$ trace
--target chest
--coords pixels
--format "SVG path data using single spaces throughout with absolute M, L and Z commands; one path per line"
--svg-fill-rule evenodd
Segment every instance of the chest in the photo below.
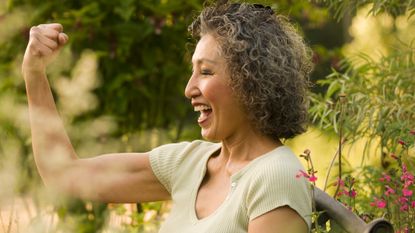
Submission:
M 214 176 L 205 175 L 197 193 L 195 205 L 195 213 L 198 219 L 202 219 L 210 215 L 216 211 L 224 202 L 229 194 L 231 190 L 231 182 L 229 176 L 222 176 L 218 174 Z

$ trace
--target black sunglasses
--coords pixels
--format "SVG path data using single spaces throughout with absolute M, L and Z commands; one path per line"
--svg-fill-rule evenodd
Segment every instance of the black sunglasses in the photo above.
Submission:
M 262 10 L 267 12 L 272 15 L 274 14 L 274 12 L 271 8 L 270 6 L 265 6 L 261 4 L 252 4 L 253 7 L 258 10 Z M 235 8 L 235 10 L 239 9 L 239 8 L 241 4 L 239 3 L 232 3 L 231 6 L 233 8 Z

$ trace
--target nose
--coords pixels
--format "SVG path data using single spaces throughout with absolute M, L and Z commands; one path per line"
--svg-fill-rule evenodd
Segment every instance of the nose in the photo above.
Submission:
M 185 96 L 190 99 L 194 98 L 200 95 L 200 89 L 199 89 L 197 84 L 198 84 L 197 78 L 194 73 L 193 73 L 188 82 L 185 89 Z

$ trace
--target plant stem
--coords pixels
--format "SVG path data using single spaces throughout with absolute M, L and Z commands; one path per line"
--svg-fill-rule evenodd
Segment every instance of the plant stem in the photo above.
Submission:
M 334 155 L 329 166 L 328 171 L 326 175 L 323 191 L 326 191 L 328 185 L 328 181 L 330 176 L 331 171 L 334 165 L 334 163 L 338 155 L 339 151 L 339 148 Z M 346 140 L 344 139 L 343 138 L 342 145 L 344 144 Z
M 344 94 L 340 94 L 339 97 L 338 102 L 340 102 L 339 124 L 339 138 L 338 161 L 338 167 L 339 169 L 338 178 L 339 182 L 342 178 L 342 151 L 343 131 L 343 124 L 344 104 L 346 101 L 346 95 Z M 337 185 L 337 187 L 333 197 L 334 198 L 336 197 L 339 191 L 340 187 L 340 185 Z

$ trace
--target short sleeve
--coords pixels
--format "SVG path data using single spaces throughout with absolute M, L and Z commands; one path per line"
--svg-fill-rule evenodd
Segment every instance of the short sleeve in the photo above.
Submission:
M 168 144 L 158 147 L 150 151 L 149 155 L 150 163 L 152 169 L 155 175 L 170 194 L 172 190 L 172 178 L 174 174 L 186 154 L 185 152 L 186 148 L 190 143 L 188 142 L 178 143 Z
M 304 179 L 295 178 L 299 167 L 297 164 L 275 163 L 273 161 L 266 164 L 257 174 L 252 180 L 247 195 L 247 212 L 250 221 L 276 208 L 284 206 L 288 206 L 297 212 L 304 220 L 310 229 L 311 223 L 311 190 L 308 182 Z

